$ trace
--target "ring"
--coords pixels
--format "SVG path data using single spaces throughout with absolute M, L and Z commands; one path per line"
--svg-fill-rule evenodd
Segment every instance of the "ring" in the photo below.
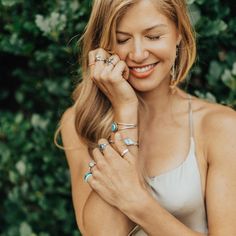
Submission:
M 121 157 L 124 157 L 126 153 L 127 154 L 129 151 L 130 150 L 126 149 L 121 153 Z
M 98 145 L 99 146 L 99 150 L 102 152 L 103 152 L 108 144 L 107 143 L 103 143 Z
M 91 66 L 95 65 L 95 62 L 91 62 L 93 63 L 89 63 L 89 66 Z
M 114 59 L 115 58 L 111 57 L 110 58 L 106 60 L 106 64 L 108 65 L 112 65 L 115 66 L 114 62 L 113 64 Z
M 93 175 L 92 174 L 91 172 L 87 172 L 84 176 L 84 181 L 87 182 L 88 182 L 89 177 Z
M 97 164 L 93 161 L 91 161 L 91 163 L 90 161 L 88 165 L 90 169 L 91 172 L 91 169 Z
M 102 61 L 103 61 L 105 64 L 107 60 L 98 55 L 96 55 L 95 58 L 95 62 Z

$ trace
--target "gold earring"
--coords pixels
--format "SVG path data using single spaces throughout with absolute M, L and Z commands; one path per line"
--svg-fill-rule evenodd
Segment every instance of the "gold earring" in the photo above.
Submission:
M 170 76 L 171 74 L 170 85 L 170 87 L 172 95 L 175 91 L 176 87 L 178 83 L 176 76 L 177 62 L 179 51 L 179 45 L 177 45 L 176 48 L 176 55 L 174 63 L 171 69 Z

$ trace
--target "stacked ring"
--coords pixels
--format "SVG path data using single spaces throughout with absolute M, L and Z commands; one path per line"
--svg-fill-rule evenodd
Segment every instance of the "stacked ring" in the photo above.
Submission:
M 87 172 L 84 176 L 84 181 L 87 182 L 88 182 L 89 177 L 93 175 L 92 174 L 91 172 Z
M 103 58 L 99 55 L 96 55 L 95 58 L 95 62 L 102 61 L 103 61 L 105 64 L 107 60 Z
M 106 60 L 106 64 L 108 65 L 112 65 L 115 66 L 113 62 L 114 60 L 113 56 L 112 58 L 111 56 L 110 58 Z

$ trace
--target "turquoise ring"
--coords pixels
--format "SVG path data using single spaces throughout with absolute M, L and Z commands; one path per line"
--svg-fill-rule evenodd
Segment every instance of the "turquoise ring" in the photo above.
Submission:
M 103 143 L 98 145 L 99 146 L 99 150 L 103 153 L 103 152 L 108 144 L 107 143 Z
M 92 177 L 92 172 L 87 172 L 84 176 L 84 181 L 87 182 L 88 182 L 88 179 L 91 175 Z

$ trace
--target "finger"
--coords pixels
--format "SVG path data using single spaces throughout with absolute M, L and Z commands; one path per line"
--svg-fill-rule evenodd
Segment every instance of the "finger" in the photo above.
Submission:
M 104 157 L 101 152 L 98 148 L 94 148 L 96 149 L 93 149 L 92 154 L 93 154 L 93 158 L 96 163 L 97 168 L 98 167 L 102 167 L 103 164 L 102 164 L 104 161 Z
M 102 72 L 106 66 L 106 61 L 109 56 L 109 54 L 103 49 L 98 49 L 95 55 L 95 63 L 93 73 L 93 77 L 96 81 L 100 81 L 102 78 L 101 76 Z
M 120 76 L 124 78 L 126 80 L 128 80 L 129 76 L 129 69 L 127 65 L 124 61 L 120 60 L 116 65 L 114 69 L 113 68 L 113 73 L 117 75 L 117 77 L 121 77 Z
M 106 144 L 106 145 L 105 149 L 102 150 L 104 158 L 106 159 L 107 163 L 109 163 L 110 166 L 113 161 L 113 163 L 117 161 L 117 160 L 120 161 L 120 154 L 109 144 L 108 140 L 104 139 L 100 139 L 98 142 L 100 146 L 102 144 Z
M 117 55 L 113 55 L 108 58 L 102 71 L 101 70 L 101 74 L 100 76 L 102 81 L 107 82 L 112 81 L 113 77 L 112 79 L 112 72 L 116 65 L 120 60 L 119 56 Z
M 107 59 L 106 64 L 106 68 L 113 69 L 120 60 L 119 56 L 115 54 L 113 55 L 112 55 Z
M 116 132 L 115 135 L 115 144 L 119 152 L 121 157 L 126 160 L 130 162 L 132 162 L 134 159 L 133 155 L 129 152 L 129 150 L 127 146 L 124 142 L 120 133 L 118 132 Z
M 100 48 L 93 50 L 89 52 L 88 57 L 88 63 L 90 67 L 90 75 L 92 80 L 94 77 L 94 73 L 98 74 L 99 76 L 99 71 L 101 70 L 96 70 L 95 72 L 96 65 L 99 69 L 102 66 L 104 66 L 104 60 L 106 60 L 107 56 L 108 58 L 110 54 L 105 51 L 104 49 Z M 96 59 L 97 57 L 101 59 Z

